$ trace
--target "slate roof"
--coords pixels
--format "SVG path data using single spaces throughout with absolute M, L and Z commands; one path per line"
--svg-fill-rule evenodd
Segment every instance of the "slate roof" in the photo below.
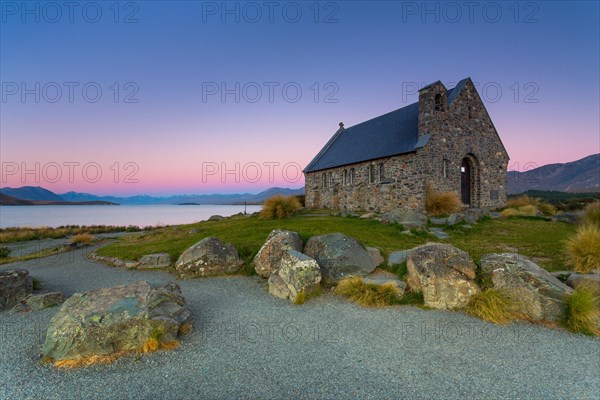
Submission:
M 353 126 L 348 128 L 339 129 L 303 171 L 313 172 L 325 169 L 413 152 L 427 143 L 430 136 L 426 135 L 419 140 L 418 133 L 418 102 Z M 468 79 L 459 82 L 455 88 L 447 91 L 449 105 L 454 100 Z

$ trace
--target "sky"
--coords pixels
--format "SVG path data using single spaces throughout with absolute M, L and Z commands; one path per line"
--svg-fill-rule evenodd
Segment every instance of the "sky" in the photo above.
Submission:
M 74 2 L 1 1 L 0 36 L 0 154 L 2 187 L 42 186 L 58 193 L 74 191 L 105 195 L 221 193 L 256 192 L 275 186 L 295 188 L 303 186 L 302 170 L 336 131 L 341 120 L 347 127 L 418 101 L 417 88 L 440 79 L 449 88 L 464 77 L 472 77 L 510 156 L 509 169 L 522 171 L 550 163 L 569 162 L 600 151 L 600 11 L 599 2 L 548 1 L 514 2 L 329 1 L 225 2 L 200 1 Z

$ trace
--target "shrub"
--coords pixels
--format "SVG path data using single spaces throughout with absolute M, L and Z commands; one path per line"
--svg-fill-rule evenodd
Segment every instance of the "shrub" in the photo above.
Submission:
M 450 214 L 461 210 L 462 204 L 457 194 L 453 192 L 439 192 L 433 188 L 433 187 L 430 183 L 427 187 L 426 200 L 426 206 L 427 212 L 431 215 L 439 215 Z
M 570 331 L 574 332 L 583 333 L 589 335 L 599 335 L 600 314 L 599 299 L 595 296 L 594 292 L 587 288 L 583 287 L 578 287 L 573 293 L 567 301 L 565 313 L 565 324 Z
M 502 211 L 502 215 L 506 217 L 515 216 L 537 216 L 538 214 L 538 210 L 536 206 L 532 205 L 524 205 L 526 206 L 522 206 L 515 208 L 508 208 Z
M 7 258 L 10 254 L 11 253 L 11 249 L 7 247 L 0 247 L 0 258 Z
M 82 233 L 80 234 L 75 235 L 70 239 L 70 243 L 75 244 L 91 244 L 93 241 L 93 236 L 88 233 Z
M 523 195 L 515 198 L 509 199 L 506 204 L 507 209 L 508 208 L 517 208 L 525 206 L 532 205 L 537 206 L 538 202 L 539 202 L 538 199 L 532 198 L 527 195 Z
M 581 220 L 583 224 L 590 224 L 595 226 L 600 227 L 600 201 L 596 201 L 589 204 L 585 207 Z
M 579 227 L 574 237 L 573 237 L 567 241 L 567 247 L 570 258 L 570 262 L 573 266 L 574 270 L 580 272 L 588 272 L 595 269 L 600 269 L 600 226 L 596 225 L 588 224 Z
M 512 321 L 523 318 L 524 314 L 521 311 L 521 305 L 511 293 L 504 289 L 496 289 L 492 288 L 472 296 L 469 301 L 466 307 L 467 314 L 498 324 L 506 324 Z
M 340 281 L 334 292 L 362 306 L 369 307 L 381 307 L 400 303 L 402 295 L 398 288 L 392 282 L 381 285 L 377 285 L 372 283 L 365 283 L 361 277 L 350 277 Z
M 276 218 L 280 219 L 289 217 L 302 208 L 301 204 L 296 196 L 288 196 L 276 195 L 264 201 L 260 216 L 261 218 L 270 219 Z

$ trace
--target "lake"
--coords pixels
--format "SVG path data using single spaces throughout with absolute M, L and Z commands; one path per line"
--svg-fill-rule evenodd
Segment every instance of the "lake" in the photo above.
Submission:
M 244 211 L 244 205 L 121 205 L 117 206 L 87 205 L 50 205 L 46 206 L 0 206 L 0 228 L 11 227 L 39 227 L 43 226 L 56 227 L 63 225 L 115 225 L 119 226 L 136 225 L 141 227 L 163 225 L 186 224 L 208 219 L 212 215 L 230 216 Z M 252 213 L 260 210 L 262 206 L 248 205 L 246 209 L 247 213 Z

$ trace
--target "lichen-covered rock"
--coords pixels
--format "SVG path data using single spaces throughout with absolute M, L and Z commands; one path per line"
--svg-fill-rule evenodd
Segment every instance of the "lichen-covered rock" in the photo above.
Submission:
M 225 244 L 215 237 L 208 237 L 198 242 L 184 251 L 176 262 L 175 268 L 179 276 L 186 277 L 195 277 L 219 275 L 238 271 L 243 266 L 243 261 L 239 258 L 238 253 L 234 246 L 230 243 Z
M 377 266 L 365 248 L 361 245 L 353 238 L 340 233 L 334 233 L 325 235 L 315 236 L 309 239 L 304 249 L 304 253 L 316 260 L 321 269 L 324 283 L 336 283 L 345 278 L 351 276 L 365 276 L 372 272 Z
M 167 253 L 154 253 L 152 254 L 145 255 L 141 257 L 138 265 L 136 266 L 139 268 L 146 268 L 150 269 L 159 268 L 168 268 L 171 264 L 171 256 Z
M 426 244 L 412 249 L 407 259 L 408 284 L 413 292 L 423 292 L 424 304 L 429 307 L 439 309 L 452 309 L 465 307 L 471 296 L 481 291 L 475 282 L 476 272 L 476 266 L 467 253 L 448 244 Z
M 388 259 L 388 266 L 396 266 L 400 265 L 406 261 L 411 250 L 401 250 L 399 251 L 394 251 L 389 254 Z
M 594 293 L 598 296 L 600 296 L 600 273 L 593 273 L 585 274 L 573 273 L 568 276 L 566 283 L 569 286 L 577 290 L 580 287 L 584 287 Z
M 558 321 L 563 316 L 566 299 L 574 290 L 524 256 L 516 253 L 486 254 L 481 260 L 481 267 L 484 278 L 490 280 L 494 287 L 507 289 L 514 293 L 521 302 L 525 313 L 534 320 Z
M 130 285 L 101 289 L 82 294 L 76 293 L 66 301 L 58 312 L 50 321 L 42 351 L 43 358 L 50 361 L 71 360 L 95 356 L 106 356 L 116 353 L 140 350 L 145 342 L 152 338 L 165 342 L 176 340 L 180 327 L 190 316 L 189 310 L 178 285 L 172 283 L 159 287 L 153 287 L 147 282 L 141 281 Z
M 25 312 L 42 310 L 51 307 L 58 305 L 63 303 L 66 299 L 65 295 L 61 292 L 48 292 L 46 293 L 32 294 L 28 296 L 13 308 L 14 311 Z
M 266 241 L 256 255 L 253 260 L 257 274 L 265 278 L 267 278 L 278 270 L 283 255 L 289 250 L 295 250 L 301 252 L 303 247 L 303 242 L 299 235 L 295 232 L 286 230 L 276 229 L 270 233 Z
M 268 289 L 271 294 L 276 297 L 284 299 L 289 299 L 290 295 L 290 291 L 287 285 L 277 273 L 270 275 L 268 282 Z
M 399 208 L 383 214 L 382 214 L 381 218 L 382 222 L 387 223 L 397 223 L 408 229 L 413 228 L 422 228 L 426 226 L 428 221 L 428 217 L 421 212 L 415 210 L 405 209 L 401 209 Z
M 303 291 L 309 293 L 315 290 L 320 284 L 322 277 L 320 268 L 316 261 L 308 256 L 295 250 L 288 250 L 283 256 L 280 265 L 280 267 L 276 274 L 286 286 L 289 292 L 288 296 L 290 300 L 295 301 L 298 294 Z M 275 278 L 272 283 L 278 285 L 279 283 Z M 279 290 L 283 293 L 286 291 Z M 274 291 L 269 291 L 274 294 Z
M 11 270 L 0 272 L 0 311 L 9 310 L 33 292 L 33 281 L 27 270 L 18 269 L 16 270 Z

